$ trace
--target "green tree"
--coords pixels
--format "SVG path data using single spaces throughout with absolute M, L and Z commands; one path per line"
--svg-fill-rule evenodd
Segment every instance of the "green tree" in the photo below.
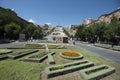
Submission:
M 29 39 L 32 37 L 36 26 L 32 24 L 28 24 L 26 29 L 26 33 Z
M 40 29 L 36 29 L 34 32 L 33 36 L 35 39 L 39 39 L 42 38 L 43 34 L 41 30 Z
M 95 36 L 99 37 L 100 40 L 104 40 L 103 39 L 105 35 L 105 31 L 107 30 L 107 24 L 103 22 L 99 22 L 101 23 L 97 23 L 92 26 L 94 31 L 94 36 L 97 35 Z
M 19 25 L 13 22 L 10 23 L 5 25 L 4 29 L 7 35 L 10 39 L 18 39 L 19 37 L 19 35 L 21 28 Z
M 83 25 L 79 25 L 77 28 L 77 31 L 75 35 L 75 38 L 79 39 L 80 37 L 81 40 L 84 39 L 84 34 L 83 36 L 82 31 L 84 27 Z
M 111 18 L 111 22 L 107 27 L 107 31 L 106 29 L 105 34 L 108 38 L 109 37 L 119 36 L 120 34 L 120 23 L 117 19 L 117 18 L 113 16 L 112 20 Z

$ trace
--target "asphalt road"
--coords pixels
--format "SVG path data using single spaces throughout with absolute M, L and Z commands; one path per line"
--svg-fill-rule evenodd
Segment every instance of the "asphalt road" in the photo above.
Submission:
M 106 59 L 113 62 L 120 64 L 120 52 L 111 50 L 98 47 L 96 47 L 91 44 L 85 44 L 78 42 L 77 41 L 75 45 L 79 47 L 92 52 L 93 54 L 97 54 L 97 55 Z
M 24 44 L 31 43 L 37 42 L 35 41 L 32 42 L 28 41 L 30 42 L 24 41 L 26 42 L 14 42 L 8 43 L 0 44 L 0 48 L 10 47 L 11 46 Z

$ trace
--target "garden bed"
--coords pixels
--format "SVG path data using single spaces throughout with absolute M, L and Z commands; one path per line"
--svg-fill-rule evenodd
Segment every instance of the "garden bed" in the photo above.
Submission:
M 24 45 L 18 45 L 10 47 L 7 47 L 7 49 L 44 49 L 46 47 L 44 45 L 36 44 L 26 44 Z
M 0 49 L 0 55 L 10 53 L 12 52 L 12 50 L 4 49 Z
M 54 52 L 50 53 L 48 53 L 48 58 L 49 64 L 55 64 L 55 59 L 54 61 L 53 55 L 56 53 Z
M 19 51 L 9 54 L 8 57 L 12 59 L 16 59 L 29 54 L 39 51 L 37 50 L 21 50 L 23 51 Z
M 24 60 L 24 61 L 37 62 L 41 62 L 48 57 L 47 54 L 49 53 L 43 52 L 35 55 L 33 55 L 25 59 Z
M 48 48 L 51 49 L 65 49 L 65 47 L 61 45 L 48 45 Z
M 80 71 L 80 75 L 84 78 L 82 79 L 89 80 L 98 80 L 116 71 L 115 70 L 115 69 L 107 65 L 103 64 L 103 65 L 96 66 L 86 69 Z
M 78 70 L 84 69 L 85 68 L 90 67 L 94 65 L 93 63 L 86 60 L 80 60 L 82 61 L 77 61 L 65 64 L 58 65 L 47 67 L 45 70 L 46 73 L 48 78 L 56 76 L 61 75 L 72 72 Z
M 0 60 L 3 60 L 8 58 L 8 56 L 6 55 L 0 55 Z
M 83 55 L 79 53 L 73 52 L 62 52 L 64 53 L 60 53 L 60 56 L 66 59 L 76 60 L 84 58 L 83 57 Z

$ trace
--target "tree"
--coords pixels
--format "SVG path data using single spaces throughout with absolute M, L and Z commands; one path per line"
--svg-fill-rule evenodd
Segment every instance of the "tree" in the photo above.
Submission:
M 7 35 L 10 39 L 18 39 L 19 38 L 18 34 L 19 35 L 21 28 L 19 25 L 13 22 L 10 23 L 5 25 L 4 29 Z
M 29 39 L 32 37 L 36 26 L 32 24 L 28 24 L 26 30 L 27 35 Z
M 101 23 L 97 23 L 93 25 L 94 35 L 97 35 L 95 36 L 99 37 L 100 40 L 104 40 L 103 39 L 105 35 L 105 31 L 107 30 L 107 24 L 103 22 L 99 22 Z
M 77 38 L 83 39 L 83 37 L 84 37 L 82 33 L 82 29 L 85 27 L 81 25 L 80 24 L 77 28 L 77 33 L 76 31 L 75 38 L 79 39 Z
M 34 32 L 33 37 L 36 39 L 42 38 L 43 34 L 41 30 L 40 29 L 36 29 Z

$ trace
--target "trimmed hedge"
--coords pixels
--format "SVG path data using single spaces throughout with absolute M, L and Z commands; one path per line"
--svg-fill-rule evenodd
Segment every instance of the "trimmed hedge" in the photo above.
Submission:
M 36 44 L 26 44 L 24 45 L 20 45 L 9 47 L 6 48 L 8 49 L 44 49 L 46 47 L 44 45 Z
M 96 66 L 86 69 L 80 71 L 80 75 L 86 80 L 98 80 L 116 71 L 115 70 L 114 68 L 104 64 L 102 65 Z
M 31 57 L 24 59 L 24 61 L 37 62 L 41 62 L 47 58 L 49 56 L 47 54 L 49 53 L 45 53 L 41 55 L 40 54 L 31 56 Z M 36 56 L 37 56 L 37 57 L 36 58 Z
M 50 53 L 48 53 L 48 58 L 49 64 L 55 64 L 55 61 L 52 55 L 56 53 L 54 52 Z
M 86 60 L 80 60 L 82 61 L 77 61 L 70 63 L 59 65 L 51 66 L 46 68 L 45 71 L 47 75 L 48 78 L 56 76 L 61 75 L 72 72 L 78 70 L 84 69 L 85 68 L 90 67 L 94 65 L 93 63 Z
M 10 53 L 12 52 L 12 50 L 4 49 L 0 49 L 0 55 Z
M 48 48 L 51 49 L 64 49 L 66 47 L 59 45 L 48 45 Z
M 8 58 L 8 56 L 6 55 L 0 55 L 0 60 L 3 60 Z
M 76 57 L 72 57 L 66 56 L 61 53 L 59 55 L 64 58 L 66 59 L 77 60 L 84 58 L 83 57 L 83 55 L 81 53 L 80 56 Z
M 9 54 L 8 57 L 12 59 L 16 59 L 24 56 L 38 51 L 39 50 L 22 50 L 24 51 L 19 51 L 15 53 Z
M 41 62 L 47 58 L 49 56 L 46 55 L 44 56 L 43 56 L 40 58 L 28 58 L 24 59 L 24 61 L 37 62 L 37 63 Z

